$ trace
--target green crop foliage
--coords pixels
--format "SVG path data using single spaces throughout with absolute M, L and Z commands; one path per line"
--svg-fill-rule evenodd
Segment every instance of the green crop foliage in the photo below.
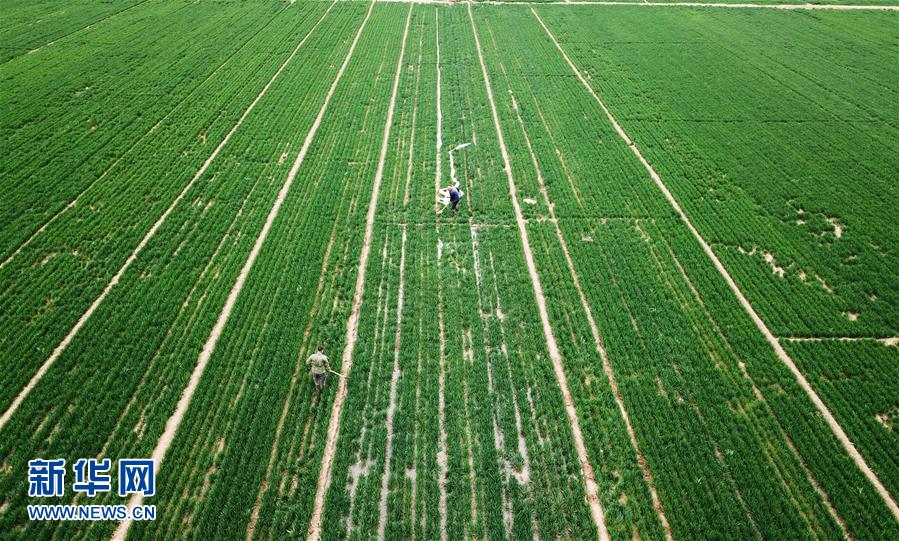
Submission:
M 595 539 L 598 526 L 588 503 L 578 441 L 594 474 L 605 527 L 612 539 L 896 539 L 899 524 L 641 163 L 527 6 L 338 2 L 203 1 L 41 2 L 4 5 L 0 72 L 5 101 L 0 127 L 0 415 L 97 299 L 99 304 L 0 429 L 0 539 L 109 539 L 116 523 L 28 521 L 27 462 L 36 457 L 147 457 L 156 449 L 222 313 L 230 313 L 158 471 L 155 521 L 133 523 L 127 539 L 281 539 L 307 536 L 317 495 L 322 497 L 321 539 Z M 892 497 L 899 493 L 896 232 L 897 112 L 896 13 L 579 6 L 533 8 L 652 167 Z M 348 370 L 345 396 L 337 396 L 337 375 L 318 393 L 306 373 L 305 358 L 322 344 L 334 370 Z M 435 188 L 450 185 L 454 174 L 465 194 L 457 212 L 435 212 Z M 351 316 L 367 230 L 372 232 L 357 321 Z M 123 503 L 113 492 L 90 499 L 68 492 L 54 504 Z M 270 229 L 265 224 L 295 163 L 299 166 Z M 339 421 L 332 455 L 326 445 L 330 423 Z M 101 294 L 127 260 L 129 266 L 103 298 Z M 348 342 L 352 368 L 341 365 Z M 327 486 L 317 485 L 328 460 Z M 240 285 L 233 308 L 225 299 Z

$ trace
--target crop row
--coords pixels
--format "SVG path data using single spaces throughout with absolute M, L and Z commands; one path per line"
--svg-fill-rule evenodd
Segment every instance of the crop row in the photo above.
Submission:
M 560 214 L 559 226 L 570 247 L 575 269 L 581 274 L 588 304 L 592 306 L 611 361 L 619 376 L 620 390 L 676 538 L 694 538 L 710 531 L 729 531 L 735 536 L 840 536 L 840 519 L 856 537 L 879 538 L 885 531 L 871 525 L 875 516 L 889 524 L 887 510 L 824 424 L 802 412 L 815 410 L 746 316 L 681 222 L 664 213 L 657 216 L 637 195 L 610 216 L 581 219 Z M 529 132 L 551 201 L 570 199 L 573 191 L 565 179 L 565 163 L 585 163 L 588 167 L 576 177 L 575 189 L 623 173 L 609 169 L 612 150 L 604 153 L 606 160 L 590 163 L 592 150 L 581 142 L 599 136 L 605 145 L 626 148 L 606 120 L 588 126 L 576 118 L 602 112 L 572 73 L 558 76 L 564 60 L 536 21 L 522 20 L 530 14 L 508 10 L 486 16 L 485 33 L 495 32 L 492 70 L 505 84 L 496 92 L 503 95 L 506 132 Z M 546 247 L 540 267 L 556 308 L 555 322 L 564 329 L 577 294 L 565 281 L 564 255 L 554 245 L 549 224 L 529 226 Z M 536 174 L 525 145 L 516 145 L 512 158 L 517 177 Z M 531 43 L 528 57 L 504 59 L 496 53 L 516 43 Z M 627 183 L 639 194 L 652 181 L 639 169 Z M 571 375 L 572 387 L 587 379 Z M 514 121 L 518 113 L 525 118 L 524 124 Z M 557 152 L 557 148 L 568 148 L 571 154 Z M 510 25 L 512 13 L 520 18 Z M 845 498 L 853 490 L 859 497 Z
M 0 41 L 3 45 L 0 54 L 0 62 L 7 62 L 48 44 L 70 36 L 137 6 L 147 0 L 128 0 L 121 2 L 66 1 L 66 2 L 51 1 L 14 0 L 3 4 L 3 23 L 0 29 Z
M 87 192 L 77 206 L 68 210 L 0 271 L 5 286 L 0 294 L 3 304 L 0 317 L 8 338 L 2 345 L 2 356 L 11 360 L 0 381 L 0 403 L 4 409 L 104 288 L 156 221 L 186 187 L 298 43 L 320 17 L 323 10 L 312 10 L 296 19 L 285 15 L 268 27 L 271 33 L 256 34 L 220 70 L 174 111 L 172 115 Z M 250 144 L 285 145 L 264 129 L 242 126 L 227 148 Z M 211 182 L 216 171 L 208 170 L 199 183 Z M 226 159 L 241 160 L 240 155 L 216 157 L 216 163 Z M 255 111 L 246 120 L 252 123 Z M 328 83 L 317 82 L 320 88 Z
M 8 112 L 3 119 L 3 188 L 9 192 L 2 205 L 3 230 L 0 245 L 4 260 L 14 249 L 126 154 L 139 161 L 148 148 L 134 149 L 134 145 L 148 138 L 157 139 L 154 149 L 163 148 L 153 128 L 186 101 L 194 100 L 194 91 L 260 31 L 286 32 L 302 9 L 284 10 L 276 8 L 254 10 L 247 14 L 238 4 L 222 9 L 174 3 L 160 4 L 134 22 L 127 17 L 101 25 L 86 41 L 44 51 L 3 67 L 3 75 L 17 81 L 8 93 Z M 192 142 L 207 135 L 200 129 L 179 142 L 170 157 L 174 158 Z M 127 182 L 130 176 L 118 169 L 110 174 L 120 182 Z M 173 37 L 162 41 L 148 38 L 169 31 Z M 227 106 L 227 100 L 216 104 L 217 109 Z M 310 8 L 309 16 L 319 9 Z
M 402 96 L 410 96 L 398 110 L 381 194 L 384 198 L 373 243 L 359 333 L 325 512 L 323 539 L 375 536 L 431 539 L 467 536 L 492 538 L 589 537 L 595 529 L 583 504 L 583 486 L 561 401 L 539 328 L 521 325 L 535 312 L 515 228 L 507 227 L 512 215 L 507 189 L 499 172 L 495 134 L 488 118 L 473 112 L 486 105 L 482 85 L 475 84 L 478 66 L 459 59 L 474 53 L 464 10 L 441 11 L 416 7 L 406 51 L 410 68 L 401 81 Z M 450 184 L 447 151 L 460 141 L 473 139 L 477 144 L 454 156 L 459 177 L 473 201 L 453 217 L 448 211 L 434 223 L 434 183 Z M 435 179 L 436 29 L 439 25 L 443 146 L 440 178 Z M 481 212 L 479 191 L 498 194 L 489 206 L 502 223 L 485 225 L 473 222 Z M 446 478 L 441 480 L 441 453 L 446 452 Z M 445 450 L 441 445 L 441 430 L 446 431 Z
M 316 393 L 306 372 L 305 360 L 318 343 L 324 345 L 337 370 L 362 240 L 360 233 L 364 226 L 404 23 L 404 5 L 374 8 L 297 179 L 296 190 L 291 192 L 254 269 L 223 337 L 198 394 L 197 407 L 192 408 L 185 423 L 208 416 L 206 404 L 224 400 L 234 405 L 193 429 L 180 432 L 173 448 L 172 461 L 202 472 L 214 451 L 196 453 L 194 445 L 220 437 L 222 449 L 215 463 L 215 478 L 227 479 L 202 492 L 203 476 L 189 475 L 170 480 L 171 488 L 160 496 L 160 505 L 181 505 L 184 511 L 153 525 L 143 525 L 134 531 L 135 537 L 153 539 L 181 527 L 184 516 L 197 517 L 188 523 L 196 535 L 243 539 L 252 523 L 254 538 L 280 538 L 286 530 L 301 535 L 308 526 L 333 395 L 333 375 L 327 393 Z M 181 493 L 198 494 L 184 501 Z M 258 504 L 258 519 L 251 518 Z M 279 416 L 285 415 L 283 425 L 279 427 Z
M 549 27 L 665 181 L 765 321 L 778 336 L 883 336 L 899 329 L 899 275 L 896 268 L 897 229 L 893 225 L 899 193 L 896 183 L 899 101 L 894 56 L 896 32 L 895 14 L 859 13 L 859 17 L 827 12 L 810 18 L 798 13 L 766 12 L 747 17 L 728 9 L 688 13 L 682 10 L 618 10 L 600 15 L 596 10 L 541 10 Z
M 233 140 L 203 178 L 188 193 L 74 341 L 3 429 L 0 440 L 4 462 L 10 465 L 0 480 L 8 497 L 9 511 L 2 516 L 5 525 L 15 524 L 36 534 L 52 525 L 26 522 L 21 472 L 30 456 L 149 456 L 192 371 L 203 344 L 279 190 L 347 49 L 346 37 L 357 30 L 366 6 L 353 5 L 327 15 L 305 46 L 316 62 L 290 63 Z M 58 525 L 68 539 L 87 528 L 86 524 Z M 291 155 L 290 163 L 279 159 L 285 152 Z

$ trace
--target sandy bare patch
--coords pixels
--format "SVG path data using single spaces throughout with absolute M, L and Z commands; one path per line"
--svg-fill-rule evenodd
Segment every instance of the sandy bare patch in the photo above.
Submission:
M 438 319 L 439 335 L 438 415 L 438 450 L 437 454 L 439 499 L 438 505 L 440 528 L 440 541 L 447 541 L 448 536 L 447 527 L 447 494 L 446 483 L 448 475 L 448 462 L 445 404 L 445 360 L 446 340 L 443 307 L 441 265 L 443 245 L 440 235 L 440 222 L 436 222 L 437 236 Z M 435 68 L 436 72 L 436 114 L 437 120 L 436 135 L 435 190 L 435 211 L 439 212 L 440 206 L 440 197 L 442 161 L 441 156 L 443 143 L 442 138 L 442 92 L 439 26 L 439 10 L 435 10 L 435 32 L 436 54 Z
M 827 217 L 826 220 L 833 228 L 833 232 L 834 236 L 838 239 L 842 237 L 844 228 L 843 226 L 836 217 Z

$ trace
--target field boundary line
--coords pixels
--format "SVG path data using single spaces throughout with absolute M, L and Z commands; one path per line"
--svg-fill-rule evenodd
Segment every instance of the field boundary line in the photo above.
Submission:
M 774 350 L 779 359 L 785 364 L 821 414 L 831 430 L 843 446 L 857 466 L 873 486 L 896 519 L 899 520 L 899 508 L 889 492 L 867 463 L 828 408 L 761 318 L 737 285 L 710 246 L 694 226 L 661 178 L 627 134 L 595 91 L 588 83 L 535 10 L 531 8 L 532 13 L 560 52 L 567 63 L 603 110 L 618 134 L 627 144 L 643 165 L 672 207 L 694 236 L 748 314 Z
M 472 0 L 467 0 L 467 8 L 486 90 L 505 170 L 524 254 L 540 317 L 548 351 L 562 394 L 580 464 L 585 487 L 586 499 L 591 511 L 592 518 L 598 530 L 598 537 L 603 541 L 610 539 L 604 518 L 604 514 L 598 495 L 598 486 L 595 479 L 594 470 L 589 460 L 582 433 L 578 416 L 569 390 L 561 356 L 549 319 L 542 287 L 537 271 L 521 209 L 517 199 L 517 190 L 501 126 L 472 11 Z
M 178 110 L 204 86 L 256 37 L 266 29 L 286 8 L 282 8 L 282 10 L 275 14 L 272 18 L 249 37 L 211 73 L 184 97 L 175 104 L 173 108 L 155 123 L 152 127 L 147 130 L 107 167 L 103 171 L 98 177 L 88 183 L 73 199 L 46 221 L 30 236 L 23 242 L 8 256 L 0 264 L 0 270 L 5 267 L 52 224 L 65 213 L 78 205 L 81 198 L 92 188 L 104 179 L 109 173 L 114 168 L 165 121 Z M 95 156 L 96 152 L 89 157 Z
M 712 8 L 735 9 L 811 10 L 856 11 L 899 11 L 899 6 L 883 5 L 810 4 L 787 4 L 779 3 L 771 4 L 749 3 L 699 2 L 683 2 L 623 1 L 619 2 L 611 1 L 595 1 L 570 0 L 539 2 L 525 2 L 486 0 L 477 1 L 478 5 L 531 7 L 540 6 L 583 6 L 606 7 L 645 7 L 668 8 Z M 449 0 L 378 0 L 379 2 L 394 3 L 431 4 L 452 6 L 456 3 Z
M 336 88 L 352 56 L 358 41 L 371 13 L 370 7 L 328 92 L 315 120 L 306 137 L 303 145 L 273 205 L 246 261 L 235 282 L 200 354 L 195 368 L 174 412 L 167 421 L 163 432 L 151 457 L 158 468 L 161 463 L 178 430 L 207 364 L 211 357 L 223 330 L 229 319 L 238 297 L 270 231 L 275 220 L 316 134 Z M 125 538 L 132 520 L 121 521 L 112 538 L 121 541 Z M 129 508 L 142 504 L 143 496 L 136 493 L 128 503 Z
M 410 4 L 405 23 L 401 46 L 385 123 L 379 159 L 366 218 L 366 224 L 361 252 L 352 308 L 347 324 L 346 342 L 342 358 L 342 376 L 339 380 L 337 392 L 333 403 L 312 512 L 307 537 L 310 541 L 316 541 L 320 538 L 322 517 L 325 503 L 325 495 L 330 484 L 331 473 L 339 430 L 343 404 L 347 394 L 347 379 L 352 369 L 352 355 L 358 336 L 358 327 L 365 288 L 365 281 L 368 259 L 370 252 L 379 192 L 388 148 L 400 78 L 405 52 L 413 5 Z M 366 20 L 371 13 L 376 2 L 372 0 Z
M 83 314 L 73 327 L 16 397 L 0 418 L 0 431 L 3 428 L 24 400 L 46 373 L 50 367 L 61 355 L 110 292 L 119 282 L 121 278 L 143 249 L 155 235 L 178 204 L 186 195 L 190 189 L 204 173 L 268 90 L 280 74 L 330 11 L 337 0 L 333 0 L 329 7 L 317 22 L 307 33 L 244 112 L 239 119 L 193 177 L 153 225 L 119 270 L 112 278 L 98 297 Z
M 638 442 L 611 363 L 601 337 L 600 333 L 571 257 L 568 246 L 557 220 L 554 210 L 554 206 L 549 197 L 540 165 L 528 134 L 519 108 L 510 84 L 507 84 L 518 123 L 520 127 L 534 168 L 541 193 L 545 202 L 569 271 L 591 331 L 595 348 L 601 359 L 604 371 L 611 388 L 616 403 L 624 421 L 629 438 L 635 452 L 637 462 L 648 488 L 654 508 L 659 518 L 667 540 L 674 541 L 671 527 L 657 492 L 653 476 Z M 508 83 L 508 76 L 501 60 L 500 67 Z

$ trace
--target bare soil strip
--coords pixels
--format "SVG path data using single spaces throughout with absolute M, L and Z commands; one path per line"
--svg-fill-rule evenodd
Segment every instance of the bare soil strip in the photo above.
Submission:
M 198 85 L 182 99 L 167 113 L 131 145 L 110 165 L 94 180 L 83 189 L 63 208 L 46 221 L 29 237 L 16 248 L 0 265 L 0 269 L 4 268 L 51 225 L 65 213 L 78 205 L 84 195 L 107 176 L 111 171 L 142 142 L 173 114 L 177 111 L 226 66 L 230 63 L 237 54 L 246 47 L 259 32 L 252 35 L 236 50 Z M 326 11 L 330 11 L 333 2 Z M 259 31 L 264 31 L 266 25 Z M 280 11 L 275 16 L 280 15 Z
M 379 522 L 377 536 L 379 540 L 383 540 L 385 535 L 387 518 L 387 500 L 393 447 L 394 431 L 393 422 L 396 406 L 397 387 L 400 374 L 399 358 L 401 342 L 402 318 L 404 295 L 404 279 L 407 233 L 407 227 L 403 225 L 402 230 L 399 285 L 396 314 L 396 326 L 394 346 L 394 360 L 391 380 L 390 397 L 386 420 L 387 430 L 387 438 L 384 467 L 379 505 Z M 412 175 L 414 152 L 415 130 L 418 102 L 418 93 L 423 52 L 423 31 L 419 41 L 419 52 L 416 66 L 415 91 L 411 124 L 405 186 L 403 196 L 403 205 L 405 209 L 411 199 L 409 193 Z M 416 502 L 412 501 L 413 509 Z M 413 510 L 412 517 L 416 516 Z
M 387 411 L 386 424 L 387 436 L 384 468 L 382 479 L 379 506 L 379 520 L 377 534 L 377 540 L 383 541 L 387 522 L 387 501 L 393 449 L 394 429 L 394 416 L 396 408 L 397 389 L 400 373 L 399 361 L 401 341 L 402 318 L 404 297 L 404 275 L 406 252 L 407 229 L 403 227 L 401 246 L 399 277 L 399 284 L 396 313 L 396 329 L 395 333 L 393 366 L 391 380 L 389 405 Z
M 653 504 L 665 532 L 666 539 L 674 541 L 671 528 L 657 493 L 653 477 L 638 442 L 621 394 L 612 366 L 603 343 L 591 309 L 585 295 L 568 249 L 567 243 L 559 226 L 554 211 L 554 205 L 551 201 L 547 192 L 542 171 L 533 148 L 522 117 L 519 108 L 515 105 L 514 110 L 533 164 L 542 196 L 546 205 L 568 268 L 590 328 L 593 337 L 595 349 L 601 358 L 606 376 L 614 395 L 615 400 L 624 421 L 632 445 L 636 454 L 636 458 L 650 493 Z M 501 62 L 501 68 L 505 73 L 505 69 Z M 514 104 L 514 94 L 512 98 Z
M 437 279 L 439 346 L 438 407 L 438 451 L 437 456 L 439 497 L 438 506 L 440 525 L 440 541 L 447 541 L 447 502 L 448 498 L 446 484 L 448 473 L 447 438 L 445 415 L 445 355 L 446 345 L 443 306 L 441 266 L 442 244 L 440 237 L 440 223 L 435 221 L 435 227 L 437 234 Z M 442 105 L 439 24 L 439 10 L 435 10 L 436 74 L 436 113 L 437 121 L 435 175 L 435 212 L 439 212 L 440 208 L 439 193 L 442 181 Z
M 604 520 L 604 515 L 598 496 L 598 489 L 593 468 L 589 461 L 578 417 L 569 389 L 562 359 L 550 324 L 544 295 L 529 242 L 526 228 L 517 195 L 517 190 L 512 172 L 511 165 L 502 130 L 472 12 L 471 0 L 467 4 L 468 12 L 489 102 L 501 152 L 522 245 L 540 316 L 548 350 L 563 397 L 584 480 L 587 500 L 600 539 L 605 541 L 610 539 Z
M 199 356 L 197 364 L 175 410 L 166 423 L 165 428 L 151 456 L 158 468 L 175 436 L 206 366 L 214 351 L 218 341 L 236 303 L 237 299 L 256 260 L 315 136 L 335 90 L 349 62 L 372 11 L 372 3 L 329 90 L 316 118 L 264 224 L 242 269 L 231 289 L 221 312 Z M 116 540 L 124 540 L 131 523 L 131 520 L 122 521 L 112 537 Z M 127 504 L 132 508 L 142 502 L 142 496 L 136 494 Z
M 351 372 L 353 351 L 358 337 L 358 326 L 364 291 L 366 270 L 371 247 L 371 243 L 380 187 L 382 179 L 392 125 L 411 17 L 412 4 L 407 13 L 401 47 L 394 78 L 392 93 L 387 113 L 379 159 L 366 219 L 366 225 L 360 257 L 354 297 L 350 315 L 347 324 L 347 332 L 342 361 L 342 373 L 343 377 L 339 378 L 337 393 L 333 404 L 311 518 L 307 538 L 311 541 L 317 541 L 320 537 L 320 531 L 326 491 L 329 485 L 338 435 L 343 404 L 347 393 L 347 378 Z M 372 1 L 365 21 L 370 15 L 375 3 Z M 361 27 L 352 46 L 351 53 L 361 33 Z
M 71 342 L 113 288 L 119 283 L 120 279 L 170 215 L 196 182 L 201 177 L 268 90 L 272 84 L 327 15 L 336 2 L 334 0 L 322 16 L 303 38 L 244 112 L 239 119 L 186 186 L 154 224 L 100 294 L 42 365 L 0 418 L 0 430 L 21 404 Z M 310 133 L 314 133 L 320 120 L 319 116 Z M 325 103 L 330 99 L 331 93 L 329 93 Z M 300 155 L 305 155 L 305 146 Z M 341 74 L 342 70 L 338 75 L 338 81 Z
M 754 309 L 709 245 L 694 226 L 668 188 L 621 126 L 601 99 L 574 64 L 535 10 L 531 8 L 532 13 L 560 52 L 567 63 L 603 110 L 618 134 L 627 144 L 653 179 L 668 201 L 699 243 L 750 317 L 772 347 L 779 358 L 788 368 L 819 411 L 834 434 L 844 447 L 857 466 L 872 484 L 895 518 L 899 521 L 899 507 L 891 495 L 864 459 L 832 414 L 773 334 Z
M 691 2 L 649 2 L 645 1 L 637 2 L 595 1 L 597 2 L 571 0 L 540 2 L 529 2 L 481 0 L 478 5 L 505 6 L 593 6 L 616 7 L 667 7 L 745 9 L 811 10 L 871 11 L 899 11 L 899 6 L 881 5 L 850 5 L 828 4 L 769 4 L 747 3 Z M 456 2 L 449 0 L 378 0 L 382 2 L 391 2 L 421 4 L 436 4 L 451 5 Z

